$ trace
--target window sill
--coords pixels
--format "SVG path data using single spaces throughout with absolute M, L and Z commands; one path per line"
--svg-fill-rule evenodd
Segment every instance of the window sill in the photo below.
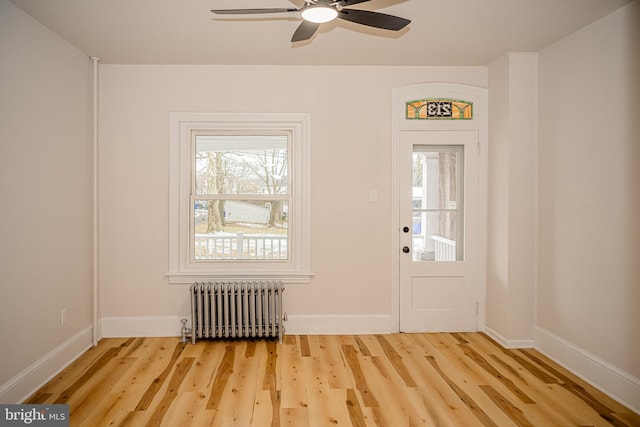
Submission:
M 305 284 L 310 282 L 314 274 L 309 272 L 308 273 L 298 272 L 292 273 L 258 272 L 252 273 L 248 272 L 244 273 L 232 272 L 219 272 L 214 273 L 200 272 L 187 273 L 183 272 L 166 273 L 170 284 L 191 284 L 195 282 L 222 281 L 241 281 L 270 280 L 282 281 L 283 284 Z

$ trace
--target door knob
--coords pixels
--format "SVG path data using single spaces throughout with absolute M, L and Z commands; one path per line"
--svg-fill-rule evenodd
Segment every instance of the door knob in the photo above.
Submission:
M 404 226 L 402 230 L 404 233 L 408 233 L 410 231 L 409 227 L 405 226 Z
M 410 248 L 408 246 L 404 246 L 402 249 L 402 250 L 404 253 L 408 253 L 410 252 Z

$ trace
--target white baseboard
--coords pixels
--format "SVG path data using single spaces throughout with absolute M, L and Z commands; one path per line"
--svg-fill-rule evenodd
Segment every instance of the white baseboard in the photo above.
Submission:
M 0 402 L 17 404 L 23 402 L 42 386 L 75 360 L 83 353 L 92 346 L 92 327 L 89 326 L 67 340 L 42 357 L 31 365 L 8 381 L 4 384 L 0 385 Z
M 543 328 L 536 326 L 535 331 L 536 349 L 552 359 L 567 369 L 634 411 L 640 414 L 640 379 L 558 336 Z
M 191 315 L 185 315 L 183 316 L 161 316 L 127 317 L 106 317 L 101 319 L 101 327 L 102 337 L 109 338 L 157 337 L 180 336 L 180 330 L 182 326 L 181 319 L 187 319 L 189 328 L 191 321 Z
M 285 323 L 285 334 L 297 335 L 302 334 L 324 334 L 328 335 L 345 334 L 367 334 L 388 333 L 392 332 L 390 315 L 288 315 Z M 102 337 L 155 337 L 180 336 L 181 319 L 187 319 L 189 328 L 191 324 L 190 314 L 183 316 L 131 317 L 108 317 L 101 320 Z
M 285 324 L 285 333 L 293 335 L 337 335 L 360 334 L 384 334 L 393 332 L 391 319 L 391 315 L 289 315 L 288 320 Z
M 519 348 L 535 348 L 535 340 L 526 340 L 522 339 L 516 340 L 506 338 L 491 328 L 485 327 L 484 332 L 496 341 L 503 347 L 508 349 Z

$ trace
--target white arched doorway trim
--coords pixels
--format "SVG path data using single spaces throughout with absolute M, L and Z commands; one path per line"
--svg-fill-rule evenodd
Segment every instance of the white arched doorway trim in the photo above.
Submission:
M 391 318 L 394 323 L 393 330 L 401 332 L 400 294 L 401 290 L 400 275 L 402 251 L 401 236 L 402 222 L 400 216 L 399 148 L 404 134 L 427 131 L 449 132 L 462 131 L 475 132 L 477 136 L 478 171 L 477 176 L 478 203 L 473 212 L 466 213 L 476 215 L 478 227 L 477 236 L 477 264 L 474 278 L 476 282 L 476 313 L 475 330 L 483 330 L 485 323 L 485 297 L 487 222 L 487 178 L 488 156 L 488 92 L 486 88 L 452 83 L 422 83 L 400 87 L 392 89 L 392 185 L 391 240 L 392 244 L 391 287 Z M 416 100 L 434 98 L 464 100 L 473 103 L 473 118 L 466 120 L 422 120 L 408 119 L 406 113 L 407 103 Z

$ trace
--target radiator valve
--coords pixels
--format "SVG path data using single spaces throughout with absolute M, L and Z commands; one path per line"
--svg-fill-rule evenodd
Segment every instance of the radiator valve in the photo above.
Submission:
M 184 343 L 188 343 L 192 335 L 191 333 L 191 329 L 186 327 L 187 321 L 187 319 L 182 319 L 181 321 L 182 325 L 181 330 L 181 342 Z

